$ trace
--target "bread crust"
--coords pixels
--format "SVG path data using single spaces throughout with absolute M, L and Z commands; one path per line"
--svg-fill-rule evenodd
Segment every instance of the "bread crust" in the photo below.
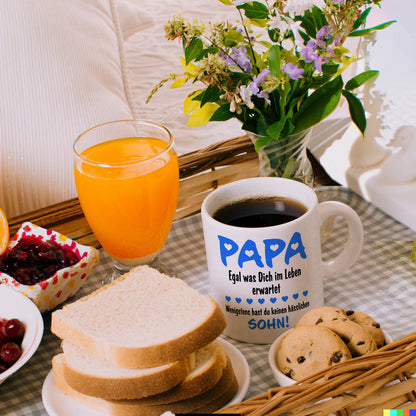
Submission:
M 179 361 L 174 362 L 169 365 L 160 367 L 156 367 L 154 372 L 143 374 L 138 377 L 106 378 L 99 377 L 88 373 L 83 373 L 67 364 L 68 363 L 63 353 L 62 361 L 63 371 L 65 379 L 69 386 L 79 392 L 91 396 L 107 399 L 119 400 L 128 399 L 138 399 L 163 392 L 167 391 L 178 384 L 185 379 L 191 369 L 191 360 L 189 356 Z
M 104 400 L 82 394 L 74 390 L 67 384 L 63 374 L 61 362 L 61 354 L 53 358 L 54 381 L 57 388 L 70 397 L 100 412 L 105 415 L 116 416 L 158 416 L 166 411 L 171 411 L 174 413 L 193 413 L 212 412 L 219 409 L 231 400 L 238 388 L 238 383 L 231 362 L 227 356 L 227 363 L 221 378 L 213 388 L 199 395 L 189 399 L 183 400 L 168 404 L 153 405 L 143 404 L 141 400 Z
M 180 384 L 169 390 L 160 394 L 141 399 L 141 403 L 150 405 L 167 404 L 174 402 L 191 398 L 207 391 L 215 386 L 222 376 L 228 359 L 224 350 L 218 342 L 214 341 L 215 347 L 215 354 L 206 365 L 207 368 L 199 372 L 194 376 L 190 373 Z

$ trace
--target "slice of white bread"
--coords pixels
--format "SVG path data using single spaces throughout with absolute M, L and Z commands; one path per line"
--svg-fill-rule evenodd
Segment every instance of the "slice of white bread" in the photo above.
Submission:
M 201 408 L 211 411 L 217 410 L 227 404 L 234 396 L 238 389 L 238 383 L 230 361 L 227 357 L 227 364 L 219 381 L 214 387 L 205 392 L 191 398 L 167 404 L 143 404 L 142 400 L 106 400 L 90 396 L 80 393 L 72 388 L 67 384 L 63 373 L 62 360 L 62 354 L 54 356 L 52 362 L 53 366 L 54 382 L 57 388 L 66 395 L 79 402 L 99 412 L 104 415 L 117 416 L 158 416 L 166 411 L 170 411 L 174 413 L 194 413 Z
M 214 341 L 196 352 L 195 353 L 195 363 L 194 367 L 185 379 L 179 384 L 173 388 L 165 392 L 141 399 L 141 403 L 151 405 L 172 403 L 173 402 L 187 399 L 198 395 L 210 389 L 216 385 L 222 376 L 224 370 L 228 359 L 224 349 L 218 341 Z
M 226 355 L 221 345 L 216 340 L 182 360 L 160 366 L 143 369 L 132 369 L 120 367 L 102 359 L 98 359 L 68 341 L 64 340 L 62 344 L 64 353 L 61 359 L 65 379 L 69 386 L 81 393 L 91 396 L 107 399 L 119 400 L 126 399 L 138 399 L 149 396 L 153 396 L 147 399 L 147 404 L 166 403 L 191 397 L 214 386 L 221 376 L 226 363 Z
M 170 363 L 155 367 L 139 369 L 120 367 L 108 361 L 95 357 L 65 339 L 62 344 L 63 349 L 62 362 L 65 378 L 70 386 L 76 390 L 88 395 L 109 399 L 133 399 L 140 398 L 166 391 L 177 385 L 186 378 L 195 362 L 194 353 L 180 360 Z
M 218 304 L 211 298 L 202 294 L 191 288 L 182 280 L 169 277 L 148 266 L 139 266 L 114 281 L 79 300 L 63 308 L 52 313 L 51 331 L 60 338 L 70 341 L 92 355 L 110 361 L 119 366 L 131 368 L 144 368 L 161 365 L 179 360 L 201 348 L 216 339 L 222 332 L 226 325 L 225 317 Z

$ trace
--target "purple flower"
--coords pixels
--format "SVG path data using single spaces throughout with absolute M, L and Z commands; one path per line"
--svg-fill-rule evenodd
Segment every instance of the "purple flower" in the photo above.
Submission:
M 341 5 L 345 3 L 345 0 L 333 0 L 332 3 L 335 4 Z
M 322 64 L 328 63 L 328 60 L 326 56 L 325 55 L 323 56 L 318 56 L 316 60 L 314 61 L 314 65 L 317 71 L 322 73 Z
M 291 79 L 296 80 L 302 78 L 302 73 L 303 75 L 304 69 L 303 68 L 299 68 L 298 66 L 290 62 L 282 66 L 283 73 L 284 71 Z
M 316 49 L 316 43 L 312 39 L 308 41 L 306 45 L 300 52 L 301 57 L 304 58 L 306 63 L 310 63 L 314 61 L 318 56 L 318 53 Z
M 270 74 L 270 70 L 267 67 L 258 74 L 253 77 L 253 81 L 248 85 L 247 89 L 254 95 L 260 98 L 264 98 L 267 102 L 271 102 L 268 99 L 268 95 L 264 90 L 260 90 L 260 85 L 266 82 L 267 78 Z
M 331 39 L 333 35 L 332 29 L 327 25 L 324 25 L 326 26 L 321 27 L 317 33 L 316 37 L 320 40 L 325 39 Z
M 252 64 L 251 64 L 249 55 L 247 53 L 246 49 L 242 47 L 238 48 L 232 48 L 232 53 L 230 56 L 231 60 L 241 68 L 244 72 L 249 73 L 251 72 L 252 68 Z
M 270 70 L 268 68 L 264 68 L 259 74 L 254 76 L 253 81 L 255 84 L 259 85 L 265 83 L 267 78 L 270 74 Z

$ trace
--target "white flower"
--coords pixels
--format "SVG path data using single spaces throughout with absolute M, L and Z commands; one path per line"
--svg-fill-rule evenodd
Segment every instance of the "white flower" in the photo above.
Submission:
M 314 0 L 287 0 L 286 2 L 286 6 L 284 7 L 283 12 L 287 13 L 291 16 L 299 15 L 303 15 L 306 10 L 311 10 L 314 4 Z
M 302 22 L 300 21 L 295 21 L 288 17 L 283 18 L 280 16 L 276 16 L 270 21 L 269 28 L 272 29 L 277 29 L 283 34 L 288 31 L 292 31 L 295 41 L 297 47 L 303 46 L 303 39 L 299 32 L 299 28 Z M 287 50 L 291 50 L 293 47 L 293 42 L 287 39 L 282 42 L 282 46 Z
M 251 96 L 253 95 L 253 91 L 251 91 L 248 87 L 243 85 L 239 89 L 240 96 L 244 104 L 247 105 L 248 108 L 252 109 L 255 107 L 253 102 L 251 100 Z
M 282 18 L 280 15 L 273 17 L 269 24 L 269 28 L 272 29 L 277 29 L 281 31 L 283 34 L 287 29 L 288 31 L 289 27 L 288 23 L 284 20 Z
M 294 43 L 292 39 L 290 38 L 286 38 L 288 39 L 284 39 L 281 44 L 284 49 L 288 51 L 291 51 L 293 49 L 294 45 Z
M 287 18 L 290 30 L 291 30 L 294 36 L 296 46 L 298 47 L 303 46 L 304 42 L 304 41 L 299 31 L 300 25 L 303 23 L 300 21 L 294 21 L 289 18 Z
M 313 4 L 322 9 L 324 9 L 325 5 L 326 5 L 325 0 L 313 0 Z

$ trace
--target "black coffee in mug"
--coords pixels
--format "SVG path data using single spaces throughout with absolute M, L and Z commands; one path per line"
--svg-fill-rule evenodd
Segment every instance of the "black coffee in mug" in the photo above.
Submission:
M 225 224 L 240 227 L 258 228 L 279 225 L 289 222 L 301 216 L 308 210 L 302 203 L 293 199 L 289 198 L 273 196 L 274 197 L 250 198 L 244 199 L 230 203 L 220 208 L 214 213 L 213 218 Z

